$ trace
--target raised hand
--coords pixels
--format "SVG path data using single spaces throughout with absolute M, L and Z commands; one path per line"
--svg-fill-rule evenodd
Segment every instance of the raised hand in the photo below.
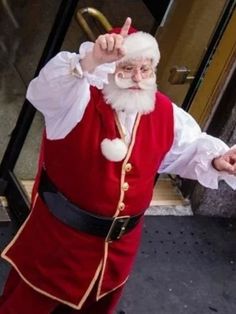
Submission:
M 93 71 L 95 67 L 101 64 L 113 62 L 118 60 L 122 58 L 125 54 L 124 48 L 123 47 L 123 43 L 124 39 L 128 34 L 132 21 L 130 17 L 127 17 L 123 25 L 119 34 L 114 33 L 101 35 L 96 39 L 92 52 L 81 62 L 83 69 L 89 71 Z
M 227 152 L 223 155 L 213 159 L 212 163 L 215 169 L 219 171 L 224 171 L 230 174 L 235 175 L 236 175 L 236 147 L 234 146 Z
M 125 22 L 121 29 L 120 34 L 115 34 L 115 33 L 100 35 L 95 42 L 94 48 L 93 51 L 93 56 L 97 63 L 99 64 L 113 62 L 118 60 L 122 58 L 125 54 L 124 48 L 123 47 L 123 43 L 124 39 L 127 35 L 130 27 L 131 25 L 131 18 L 128 17 Z

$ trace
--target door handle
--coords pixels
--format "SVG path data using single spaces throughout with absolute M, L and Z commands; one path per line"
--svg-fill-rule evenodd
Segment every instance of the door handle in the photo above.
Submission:
M 174 85 L 178 85 L 187 83 L 191 83 L 193 81 L 194 77 L 194 76 L 189 75 L 191 71 L 185 66 L 175 66 L 170 69 L 170 74 L 168 80 L 168 82 Z
M 91 41 L 95 41 L 96 40 L 96 36 L 92 29 L 87 22 L 84 16 L 86 14 L 93 17 L 96 21 L 97 20 L 106 32 L 110 31 L 112 29 L 112 25 L 111 25 L 106 17 L 98 10 L 94 8 L 90 7 L 80 8 L 76 13 L 76 19 L 78 23 Z

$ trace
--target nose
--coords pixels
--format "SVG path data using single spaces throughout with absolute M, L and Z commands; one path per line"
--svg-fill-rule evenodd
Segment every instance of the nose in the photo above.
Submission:
M 140 82 L 142 79 L 142 74 L 140 69 L 135 69 L 133 75 L 132 76 L 132 80 L 135 82 Z

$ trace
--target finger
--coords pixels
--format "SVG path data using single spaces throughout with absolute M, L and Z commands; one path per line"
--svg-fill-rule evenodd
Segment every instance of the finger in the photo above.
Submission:
M 224 154 L 227 155 L 236 155 L 236 148 L 231 148 Z
M 106 39 L 104 35 L 100 35 L 97 39 L 96 42 L 100 47 L 102 50 L 106 50 L 107 48 L 107 43 Z
M 234 152 L 228 151 L 224 156 L 223 154 L 223 158 L 231 163 L 232 163 L 236 162 L 236 152 Z
M 113 34 L 114 43 L 114 47 L 112 52 L 116 54 L 117 58 L 117 60 L 122 58 L 125 54 L 125 49 L 123 47 L 123 43 L 124 39 L 121 35 Z
M 236 151 L 231 154 L 230 153 L 230 157 L 236 160 Z
M 131 26 L 132 21 L 133 20 L 129 17 L 128 16 L 124 24 L 121 29 L 120 34 L 122 37 L 126 37 L 128 34 L 130 26 Z
M 231 164 L 234 174 L 236 174 L 236 164 L 232 165 Z
M 236 171 L 235 167 L 231 166 L 231 168 L 229 168 L 226 170 L 225 170 L 228 174 L 235 175 L 236 175 Z
M 235 172 L 235 167 L 226 161 L 224 160 L 222 160 L 220 169 L 221 171 L 225 171 L 230 174 L 234 174 Z
M 236 149 L 234 150 L 229 150 L 226 154 L 232 155 L 236 156 Z
M 122 36 L 118 35 L 114 36 L 114 49 L 120 50 L 121 48 L 122 50 L 123 40 L 124 40 Z
M 125 56 L 125 49 L 122 47 L 118 49 L 118 51 L 120 58 L 124 56 Z
M 229 161 L 231 164 L 235 164 L 236 162 L 236 154 L 232 156 L 229 156 Z
M 107 35 L 106 37 L 107 49 L 109 52 L 113 51 L 115 47 L 113 46 L 115 46 L 115 42 L 114 38 L 110 35 Z

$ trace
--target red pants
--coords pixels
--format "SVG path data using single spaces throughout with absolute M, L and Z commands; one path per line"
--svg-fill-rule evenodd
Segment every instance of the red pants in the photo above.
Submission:
M 112 314 L 121 296 L 122 288 L 120 288 L 102 298 L 98 301 L 95 300 L 95 296 L 97 284 L 91 292 L 82 309 L 80 310 L 76 310 L 62 305 L 57 301 L 49 298 L 41 294 L 34 290 L 26 284 L 19 276 L 15 270 L 11 270 L 7 281 L 4 290 L 3 295 L 0 299 L 0 314 L 47 314 L 51 313 L 58 314 Z

